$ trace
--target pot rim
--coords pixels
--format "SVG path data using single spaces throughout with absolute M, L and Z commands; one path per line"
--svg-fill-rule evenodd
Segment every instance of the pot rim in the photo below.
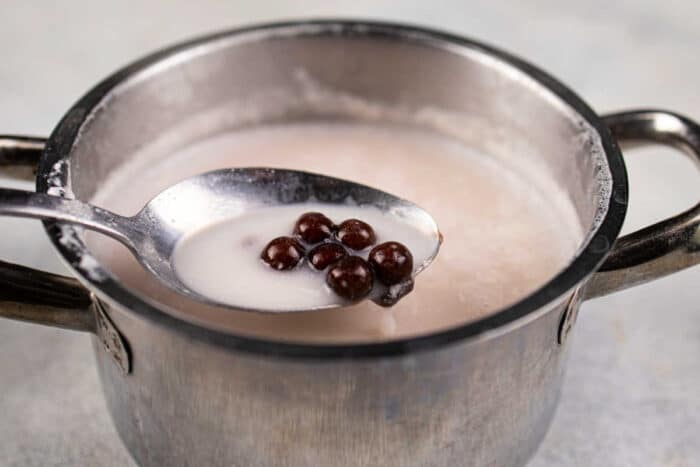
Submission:
M 106 303 L 119 306 L 160 325 L 198 339 L 242 351 L 275 356 L 313 358 L 359 358 L 396 356 L 439 347 L 460 341 L 483 339 L 523 324 L 549 304 L 563 299 L 573 290 L 583 284 L 604 261 L 619 233 L 626 213 L 628 191 L 626 169 L 618 146 L 599 116 L 574 92 L 544 71 L 509 53 L 483 43 L 441 31 L 405 24 L 355 20 L 304 20 L 262 24 L 210 34 L 160 50 L 122 68 L 102 81 L 80 98 L 65 115 L 51 134 L 38 168 L 36 191 L 45 193 L 50 187 L 49 174 L 56 165 L 67 159 L 84 123 L 107 94 L 128 79 L 154 65 L 205 44 L 225 40 L 265 38 L 274 35 L 362 35 L 420 42 L 433 47 L 474 50 L 484 53 L 527 75 L 569 106 L 598 133 L 612 179 L 612 187 L 607 200 L 607 212 L 595 231 L 585 239 L 573 261 L 548 282 L 519 301 L 481 319 L 430 334 L 379 342 L 330 344 L 289 342 L 231 333 L 191 322 L 167 312 L 166 307 L 139 295 L 125 286 L 108 271 L 101 268 L 104 274 L 90 274 L 80 267 L 81 258 L 89 253 L 85 244 L 60 241 L 65 234 L 81 240 L 80 228 L 52 221 L 44 221 L 44 227 L 54 246 L 79 280 Z M 70 187 L 68 176 L 63 170 L 59 175 L 64 186 Z

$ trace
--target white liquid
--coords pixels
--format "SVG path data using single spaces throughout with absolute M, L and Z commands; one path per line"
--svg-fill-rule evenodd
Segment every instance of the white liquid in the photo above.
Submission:
M 144 270 L 121 244 L 94 233 L 88 240 L 99 261 L 131 288 L 176 310 L 181 316 L 234 332 L 291 341 L 338 342 L 373 341 L 428 333 L 462 324 L 489 314 L 520 299 L 544 284 L 569 263 L 583 237 L 574 206 L 555 185 L 545 186 L 523 177 L 501 162 L 450 139 L 413 128 L 365 125 L 312 123 L 248 129 L 206 140 L 156 160 L 141 160 L 110 175 L 92 201 L 126 216 L 135 213 L 152 197 L 169 186 L 194 174 L 226 167 L 267 166 L 312 171 L 364 183 L 417 203 L 434 217 L 445 239 L 437 259 L 417 278 L 415 290 L 388 311 L 368 301 L 351 307 L 319 312 L 266 314 L 233 311 L 199 305 L 168 289 Z
M 421 264 L 433 253 L 433 239 L 414 225 L 402 220 L 394 214 L 369 206 L 349 206 L 314 203 L 299 204 L 264 208 L 202 229 L 188 235 L 178 243 L 173 255 L 174 268 L 181 281 L 197 293 L 219 302 L 241 307 L 282 311 L 289 310 L 309 309 L 320 306 L 342 303 L 341 299 L 325 285 L 325 274 L 311 269 L 306 263 L 291 271 L 275 271 L 261 261 L 260 254 L 267 242 L 275 237 L 291 235 L 295 221 L 302 213 L 310 211 L 321 212 L 336 223 L 351 218 L 357 218 L 368 223 L 374 228 L 378 244 L 387 241 L 397 241 L 405 245 L 413 253 L 415 267 Z M 367 258 L 368 251 L 356 252 L 349 250 L 353 254 Z

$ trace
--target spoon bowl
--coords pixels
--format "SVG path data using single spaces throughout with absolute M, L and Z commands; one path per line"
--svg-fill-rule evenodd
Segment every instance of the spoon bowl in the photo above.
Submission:
M 408 201 L 368 186 L 341 179 L 300 171 L 265 168 L 237 168 L 212 171 L 188 178 L 166 189 L 151 200 L 135 216 L 125 217 L 83 202 L 40 193 L 9 189 L 0 189 L 0 215 L 48 219 L 76 224 L 112 237 L 128 247 L 141 264 L 167 286 L 179 293 L 206 304 L 241 310 L 274 313 L 310 310 L 273 310 L 244 308 L 232 304 L 215 301 L 194 291 L 181 281 L 175 271 L 172 259 L 174 250 L 179 240 L 190 233 L 205 226 L 267 207 L 313 201 L 328 204 L 341 204 L 370 205 L 396 216 L 425 232 L 428 240 L 432 242 L 431 254 L 415 268 L 414 276 L 427 267 L 437 255 L 442 239 L 434 219 L 424 210 Z M 312 309 L 324 309 L 344 306 L 341 302 Z

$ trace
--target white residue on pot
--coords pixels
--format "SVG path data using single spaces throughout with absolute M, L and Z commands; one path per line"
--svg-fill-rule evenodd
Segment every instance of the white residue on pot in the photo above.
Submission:
M 81 271 L 89 278 L 92 280 L 100 282 L 104 281 L 108 277 L 106 271 L 104 271 L 95 257 L 90 254 L 86 251 L 84 251 L 80 259 L 80 261 L 77 267 Z
M 94 257 L 85 250 L 85 244 L 78 236 L 78 228 L 72 225 L 60 225 L 58 240 L 59 244 L 71 251 L 77 254 L 80 258 L 78 262 L 72 265 L 82 272 L 90 279 L 96 281 L 102 281 L 107 278 L 107 274 Z
M 68 161 L 62 159 L 53 164 L 46 179 L 48 187 L 47 192 L 50 195 L 64 198 L 73 199 L 73 196 L 69 188 L 69 179 L 68 174 L 69 166 Z

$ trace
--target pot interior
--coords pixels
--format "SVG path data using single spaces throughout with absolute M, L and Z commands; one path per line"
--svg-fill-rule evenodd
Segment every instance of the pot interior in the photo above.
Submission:
M 323 25 L 278 26 L 211 38 L 135 65 L 93 91 L 96 100 L 69 154 L 70 187 L 77 198 L 91 201 L 122 214 L 132 214 L 162 189 L 194 173 L 218 168 L 245 165 L 279 165 L 315 171 L 313 167 L 262 157 L 205 157 L 202 151 L 188 151 L 203 141 L 223 135 L 243 135 L 261 128 L 302 126 L 323 122 L 329 125 L 403 128 L 419 134 L 439 135 L 502 164 L 537 187 L 549 201 L 548 207 L 560 214 L 561 225 L 552 226 L 572 232 L 575 239 L 566 255 L 552 264 L 545 277 L 536 277 L 525 290 L 501 286 L 501 308 L 520 300 L 567 267 L 605 216 L 612 182 L 598 132 L 570 104 L 538 80 L 480 46 L 468 43 L 458 44 L 418 31 L 384 27 Z M 189 303 L 162 286 L 139 266 L 120 245 L 102 236 L 87 234 L 88 248 L 102 266 L 128 287 L 173 314 L 212 328 L 293 341 L 355 341 L 380 339 L 334 312 L 307 316 L 302 327 L 293 325 L 299 316 L 252 315 Z M 428 325 L 408 326 L 392 338 L 428 333 L 455 326 L 499 310 L 493 308 L 436 318 Z M 397 148 L 413 144 L 408 136 L 395 143 Z M 325 329 L 322 339 L 307 330 Z M 424 164 L 430 166 L 428 150 Z M 504 245 L 503 255 L 511 254 Z

